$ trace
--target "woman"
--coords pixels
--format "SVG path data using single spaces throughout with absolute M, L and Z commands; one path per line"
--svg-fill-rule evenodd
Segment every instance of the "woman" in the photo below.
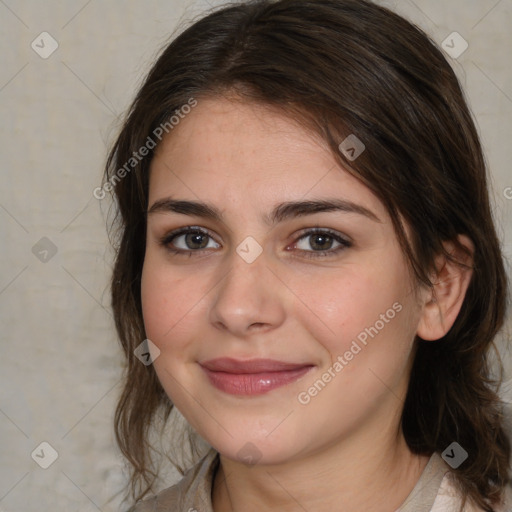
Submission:
M 509 480 L 510 443 L 504 432 L 501 404 L 489 376 L 487 355 L 504 320 L 507 288 L 503 260 L 489 205 L 486 172 L 480 143 L 457 79 L 441 52 L 420 30 L 390 11 L 362 0 L 258 0 L 225 7 L 196 22 L 165 49 L 139 91 L 107 162 L 104 190 L 114 190 L 119 214 L 120 239 L 112 282 L 113 311 L 127 363 L 125 387 L 116 412 L 116 436 L 121 449 L 133 467 L 133 496 L 140 499 L 152 489 L 148 435 L 161 410 L 165 421 L 174 405 L 212 449 L 174 486 L 134 506 L 131 510 L 190 510 L 221 512 L 263 510 L 425 511 L 458 510 L 506 511 L 505 490 Z

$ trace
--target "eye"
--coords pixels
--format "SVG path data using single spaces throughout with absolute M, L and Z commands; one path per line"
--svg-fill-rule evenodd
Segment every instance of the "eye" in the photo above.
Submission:
M 198 227 L 192 226 L 193 227 L 183 228 L 172 232 L 164 236 L 161 240 L 161 244 L 167 248 L 170 252 L 182 254 L 196 252 L 199 250 L 210 248 L 217 248 L 221 246 L 215 242 L 213 247 L 208 247 L 208 239 L 213 240 L 213 239 L 208 232 Z
M 309 258 L 332 256 L 347 248 L 351 247 L 352 243 L 336 232 L 325 229 L 316 228 L 307 231 L 291 246 L 294 248 L 299 248 L 299 251 Z M 195 253 L 198 253 L 205 249 L 219 248 L 220 246 L 206 230 L 196 226 L 189 226 L 191 227 L 182 228 L 167 234 L 160 240 L 160 244 L 174 254 L 191 256 Z M 209 241 L 214 244 L 209 246 Z M 304 246 L 302 248 L 298 247 L 300 245 Z
M 325 256 L 331 256 L 338 253 L 343 250 L 352 246 L 352 243 L 337 233 L 326 229 L 315 228 L 304 233 L 292 247 L 297 247 L 302 240 L 306 242 L 302 243 L 303 247 L 301 251 L 305 253 L 304 255 L 311 258 Z M 314 250 L 309 250 L 304 248 L 308 246 Z M 333 244 L 338 244 L 334 249 L 333 248 Z

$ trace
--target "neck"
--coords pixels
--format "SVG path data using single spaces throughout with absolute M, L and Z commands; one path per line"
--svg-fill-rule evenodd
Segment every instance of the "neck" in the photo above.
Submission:
M 356 437 L 339 441 L 317 453 L 295 458 L 282 464 L 247 466 L 221 456 L 219 468 L 215 476 L 212 494 L 214 512 L 269 512 L 273 511 L 300 512 L 307 510 L 342 510 L 346 512 L 359 512 L 363 510 L 378 510 L 382 512 L 395 512 L 411 492 L 429 460 L 429 456 L 419 456 L 411 453 L 400 430 L 398 434 L 390 428 L 381 430 L 381 435 L 375 435 L 375 431 L 359 431 Z

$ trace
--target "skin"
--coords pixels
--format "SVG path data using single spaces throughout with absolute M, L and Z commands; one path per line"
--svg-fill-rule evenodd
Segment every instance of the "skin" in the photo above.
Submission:
M 221 98 L 203 99 L 160 144 L 150 169 L 149 210 L 156 201 L 167 198 L 207 202 L 222 211 L 222 222 L 163 210 L 148 213 L 146 251 L 142 279 L 142 304 L 147 337 L 161 350 L 153 365 L 166 393 L 196 431 L 221 453 L 221 464 L 214 481 L 212 499 L 215 512 L 332 510 L 393 512 L 405 501 L 430 458 L 410 453 L 400 428 L 400 418 L 409 378 L 415 335 L 435 341 L 449 330 L 459 312 L 470 277 L 439 258 L 435 303 L 430 289 L 416 287 L 385 208 L 372 192 L 340 166 L 324 143 L 301 126 L 269 107 Z M 264 358 L 314 364 L 314 368 L 299 380 L 259 396 L 232 396 L 213 387 L 197 362 L 219 357 L 243 359 Z M 286 220 L 271 227 L 261 219 L 280 202 L 323 198 L 343 198 L 371 210 L 379 221 L 351 212 L 322 212 Z M 357 336 L 397 303 L 403 307 L 306 406 L 297 399 L 348 350 Z M 167 245 L 194 254 L 174 255 L 160 240 L 174 229 L 196 225 L 208 231 L 204 249 L 194 249 L 201 244 L 180 235 Z M 334 254 L 340 243 L 303 234 L 314 227 L 333 230 L 353 244 Z M 235 250 L 250 235 L 264 251 L 249 264 Z M 241 463 L 238 453 L 250 441 L 257 465 Z M 332 254 L 309 258 L 320 245 Z

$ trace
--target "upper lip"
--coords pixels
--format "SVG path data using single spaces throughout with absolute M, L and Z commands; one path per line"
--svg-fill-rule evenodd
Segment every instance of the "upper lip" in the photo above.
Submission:
M 219 358 L 215 359 L 209 360 L 200 363 L 200 365 L 209 370 L 237 374 L 246 374 L 268 372 L 288 371 L 314 365 L 307 363 L 293 363 L 270 359 L 261 359 L 239 360 L 231 358 Z

